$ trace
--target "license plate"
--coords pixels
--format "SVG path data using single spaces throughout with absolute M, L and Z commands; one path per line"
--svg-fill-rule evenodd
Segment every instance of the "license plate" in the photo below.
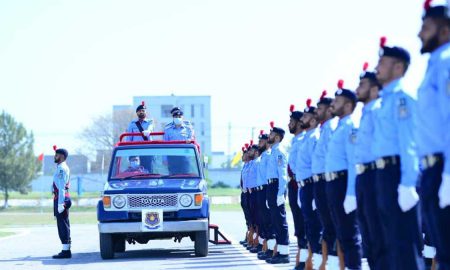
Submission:
M 142 210 L 142 216 L 141 229 L 143 232 L 158 231 L 162 231 L 163 229 L 163 210 L 161 209 L 154 210 Z

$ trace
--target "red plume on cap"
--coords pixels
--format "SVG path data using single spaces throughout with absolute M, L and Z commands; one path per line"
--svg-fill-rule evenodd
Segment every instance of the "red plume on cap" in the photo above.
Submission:
M 55 145 L 53 145 L 53 150 L 56 151 L 57 150 L 57 146 Z
M 363 69 L 364 73 L 368 68 L 369 66 L 368 62 L 365 62 L 363 65 Z
M 290 106 L 290 112 L 293 112 L 295 108 L 295 107 L 292 103 Z
M 338 82 L 338 84 L 337 84 L 339 89 L 343 89 L 344 83 L 344 82 L 341 78 Z
M 380 39 L 380 48 L 384 48 L 387 40 L 388 39 L 384 36 L 383 35 Z
M 274 121 L 271 121 L 270 124 L 270 126 L 273 130 L 274 126 Z
M 327 91 L 325 90 L 323 90 L 321 95 L 320 98 L 321 99 L 322 99 L 327 95 Z
M 264 134 L 264 130 L 260 130 L 260 135 L 263 135 Z
M 312 101 L 309 97 L 306 102 L 306 104 L 308 108 L 312 106 L 311 105 Z
M 425 0 L 424 5 L 424 9 L 427 10 L 431 7 L 431 4 L 432 0 Z
M 245 143 L 245 148 L 248 148 L 249 146 L 249 144 L 247 143 Z

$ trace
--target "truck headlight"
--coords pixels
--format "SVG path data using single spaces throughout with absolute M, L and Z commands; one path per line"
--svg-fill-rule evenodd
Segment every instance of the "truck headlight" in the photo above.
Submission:
M 124 196 L 120 195 L 113 197 L 113 203 L 114 207 L 119 209 L 123 208 L 126 204 L 126 200 Z
M 184 207 L 188 207 L 191 206 L 191 205 L 193 201 L 192 197 L 189 195 L 185 194 L 181 196 L 179 200 L 181 205 Z

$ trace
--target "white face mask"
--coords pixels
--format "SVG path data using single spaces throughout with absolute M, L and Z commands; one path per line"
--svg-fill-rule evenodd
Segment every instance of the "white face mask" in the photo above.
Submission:
M 182 118 L 173 118 L 173 121 L 175 125 L 181 125 L 182 123 Z
M 138 161 L 131 161 L 130 164 L 131 167 L 134 168 L 138 168 L 140 166 L 140 162 Z

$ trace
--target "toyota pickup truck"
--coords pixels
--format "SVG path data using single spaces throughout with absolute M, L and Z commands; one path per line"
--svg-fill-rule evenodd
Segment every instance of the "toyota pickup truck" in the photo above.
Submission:
M 123 133 L 113 151 L 107 181 L 97 206 L 97 214 L 100 245 L 100 254 L 103 259 L 112 259 L 117 252 L 125 252 L 127 242 L 131 244 L 147 244 L 149 240 L 164 239 L 173 239 L 180 242 L 183 237 L 188 237 L 194 242 L 195 256 L 204 257 L 208 255 L 209 230 L 209 199 L 207 193 L 207 186 L 203 171 L 204 165 L 200 156 L 199 146 L 195 142 L 175 141 L 162 141 L 158 140 L 137 142 L 123 140 L 128 136 L 141 136 L 134 133 Z M 160 132 L 151 134 L 152 137 L 164 135 Z

